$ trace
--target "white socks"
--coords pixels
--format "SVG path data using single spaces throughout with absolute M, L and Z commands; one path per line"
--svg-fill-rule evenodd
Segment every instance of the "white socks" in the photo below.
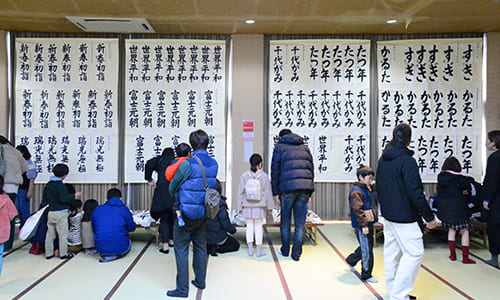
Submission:
M 248 243 L 248 254 L 249 256 L 253 256 L 254 252 L 253 247 L 253 242 L 249 242 L 251 243 Z
M 256 250 L 256 255 L 257 257 L 261 257 L 266 255 L 266 253 L 263 253 L 262 250 L 262 245 L 257 245 Z

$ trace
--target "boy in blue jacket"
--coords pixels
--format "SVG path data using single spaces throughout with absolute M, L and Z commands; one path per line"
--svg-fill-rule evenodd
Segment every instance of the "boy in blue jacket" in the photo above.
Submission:
M 357 170 L 357 176 L 358 182 L 355 183 L 349 195 L 349 199 L 351 216 L 352 227 L 356 229 L 356 235 L 360 245 L 354 252 L 347 257 L 346 261 L 350 266 L 354 273 L 354 267 L 361 259 L 362 263 L 362 268 L 361 279 L 373 283 L 379 282 L 372 277 L 373 263 L 374 258 L 373 253 L 373 226 L 376 216 L 375 212 L 372 208 L 371 201 L 371 190 L 373 183 L 374 173 L 370 167 L 361 165 Z
M 99 261 L 103 263 L 112 261 L 122 257 L 130 251 L 131 247 L 131 242 L 129 236 L 129 232 L 135 231 L 136 226 L 130 211 L 121 200 L 122 193 L 118 188 L 113 188 L 107 191 L 107 202 L 97 207 L 92 214 L 92 227 L 94 232 L 95 248 L 100 253 L 101 257 Z

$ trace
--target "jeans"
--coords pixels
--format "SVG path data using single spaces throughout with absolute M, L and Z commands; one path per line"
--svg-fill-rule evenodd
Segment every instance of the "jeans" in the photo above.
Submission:
M 26 198 L 28 190 L 25 190 L 19 189 L 16 198 L 16 203 L 19 214 L 20 222 L 20 227 L 22 227 L 27 219 L 30 217 L 30 200 Z
M 294 239 L 291 258 L 298 261 L 302 252 L 302 247 L 305 231 L 305 223 L 308 206 L 308 201 L 310 196 L 310 192 L 302 191 L 295 191 L 291 192 L 286 192 L 280 195 L 281 209 L 281 217 L 280 228 L 282 245 L 281 252 L 284 256 L 289 256 L 290 246 L 291 218 L 293 212 L 295 228 Z
M 362 268 L 361 279 L 366 280 L 372 277 L 372 273 L 374 260 L 373 251 L 373 226 L 369 226 L 369 235 L 364 235 L 361 228 L 356 228 L 356 233 L 360 246 L 353 253 L 349 255 L 346 259 L 349 265 L 354 267 L 361 259 L 362 263 Z
M 196 286 L 201 288 L 205 288 L 206 271 L 207 263 L 206 225 L 206 222 L 202 222 L 198 227 L 194 228 L 189 232 L 178 226 L 177 222 L 174 222 L 174 228 L 173 235 L 175 247 L 174 250 L 175 254 L 177 271 L 176 282 L 176 290 L 183 295 L 188 295 L 189 289 L 189 268 L 188 264 L 189 252 L 189 248 L 191 241 L 193 244 L 193 270 L 194 270 Z
M 4 247 L 4 243 L 0 243 L 0 275 L 1 275 L 3 263 L 3 259 Z

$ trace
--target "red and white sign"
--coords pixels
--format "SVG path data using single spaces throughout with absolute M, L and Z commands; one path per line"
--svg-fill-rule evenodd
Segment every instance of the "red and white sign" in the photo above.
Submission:
M 254 120 L 243 120 L 243 139 L 246 140 L 250 140 L 254 139 Z

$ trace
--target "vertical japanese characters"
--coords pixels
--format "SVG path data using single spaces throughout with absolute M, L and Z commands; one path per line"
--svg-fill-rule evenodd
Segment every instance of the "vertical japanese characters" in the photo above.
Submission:
M 382 150 L 390 139 L 392 127 L 402 122 L 408 123 L 413 129 L 412 143 L 409 147 L 414 150 L 418 166 L 424 181 L 435 181 L 445 159 L 450 156 L 456 156 L 461 163 L 464 173 L 473 176 L 478 180 L 481 178 L 481 152 L 482 80 L 482 39 L 441 39 L 377 42 L 378 61 L 379 111 L 379 149 Z
M 118 39 L 66 39 L 18 38 L 16 42 L 16 129 L 16 142 L 27 146 L 33 154 L 33 160 L 40 175 L 36 178 L 42 182 L 48 180 L 52 173 L 52 167 L 59 162 L 69 164 L 71 172 L 68 181 L 73 182 L 117 182 L 118 177 L 117 158 L 115 154 L 118 150 L 118 126 L 116 117 L 118 77 Z
M 304 137 L 313 155 L 315 166 L 315 181 L 351 181 L 355 179 L 355 171 L 359 165 L 369 163 L 369 90 L 370 40 L 276 40 L 270 42 L 269 89 L 269 101 L 270 130 L 269 143 L 271 154 L 280 129 L 287 128 Z
M 225 81 L 226 41 L 208 40 L 163 40 L 127 40 L 125 45 L 126 51 L 126 80 L 125 89 L 126 99 L 125 156 L 125 182 L 143 182 L 144 163 L 150 158 L 160 154 L 165 147 L 174 147 L 183 142 L 188 142 L 188 136 L 194 129 L 204 129 L 209 135 L 208 153 L 217 159 L 219 166 L 218 179 L 224 180 L 226 136 L 225 128 L 226 120 Z

